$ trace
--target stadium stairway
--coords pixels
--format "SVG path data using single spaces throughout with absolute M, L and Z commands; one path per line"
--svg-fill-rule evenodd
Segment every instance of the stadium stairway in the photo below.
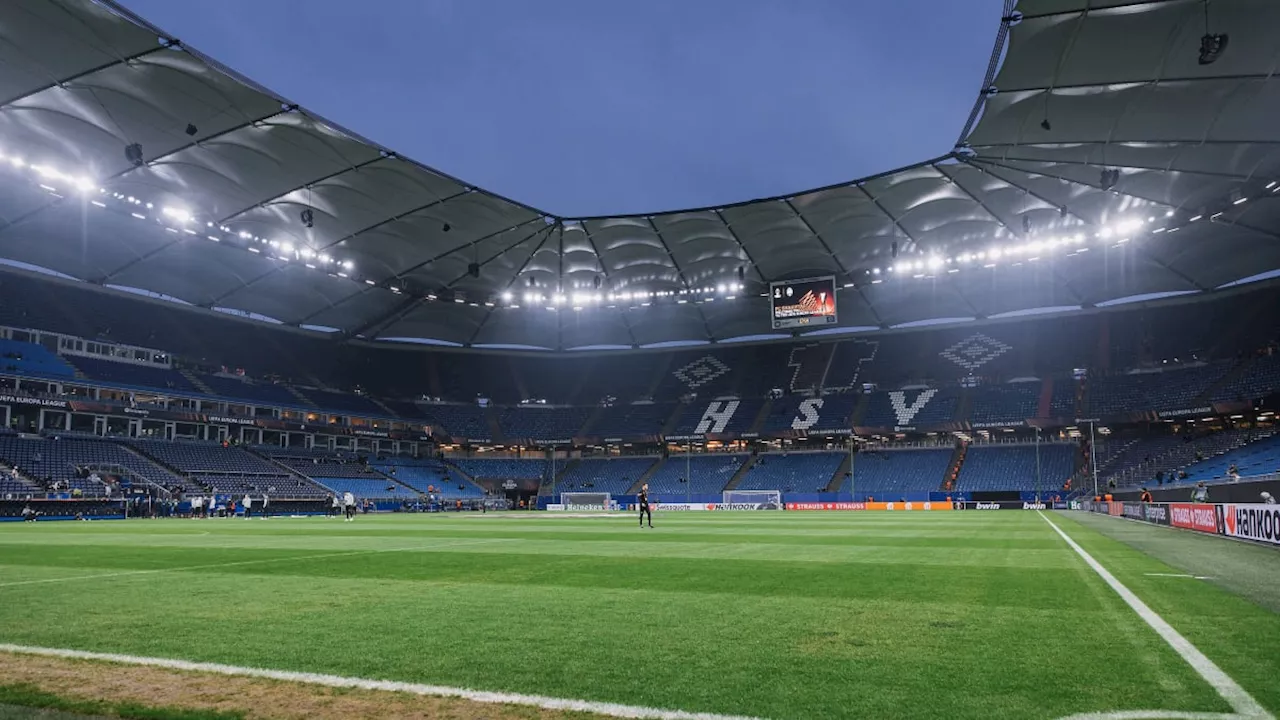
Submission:
M 505 436 L 499 423 L 497 409 L 490 405 L 483 408 L 483 413 L 487 427 L 491 435 L 491 440 L 497 443 L 505 442 Z
M 579 433 L 581 437 L 590 437 L 592 430 L 605 410 L 605 405 L 597 404 L 592 411 L 584 421 L 582 428 L 580 428 Z
M 283 474 L 301 479 L 314 484 L 309 477 L 271 456 L 259 450 L 259 448 L 251 446 L 243 446 L 246 451 L 260 458 L 266 462 L 280 469 Z M 378 475 L 385 475 L 379 471 Z
M 291 385 L 285 384 L 284 386 L 298 401 L 302 407 L 317 407 L 316 403 L 302 393 Z
M 726 491 L 735 490 L 750 469 L 757 464 L 760 457 L 758 454 L 750 457 L 747 462 L 743 463 L 722 489 L 722 491 Z
M 680 402 L 675 405 L 674 411 L 662 427 L 661 434 L 664 436 L 670 435 L 681 420 L 687 403 Z
M 127 442 L 118 444 L 126 451 L 148 462 L 156 465 L 178 477 L 198 485 L 207 491 L 208 488 L 206 484 L 195 479 L 190 474 L 179 469 L 157 458 L 152 456 Z
M 565 476 L 576 468 L 582 462 L 580 458 L 570 459 L 551 479 L 544 478 L 542 485 L 540 487 L 539 494 L 542 495 L 544 487 L 548 490 L 546 494 L 554 494 L 554 489 L 558 486 Z
M 851 427 L 858 427 L 864 419 L 870 404 L 871 393 L 861 393 L 855 406 L 850 415 Z
M 665 457 L 656 462 L 645 471 L 628 490 L 627 494 L 636 494 L 642 486 L 648 482 L 650 478 L 663 467 L 669 458 Z
M 968 420 L 971 414 L 973 406 L 974 388 L 963 388 L 960 393 L 951 419 L 954 421 L 961 422 Z
M 177 372 L 185 378 L 196 388 L 203 393 L 213 396 L 218 394 L 214 391 L 195 374 L 184 368 L 177 368 Z
M 839 492 L 851 468 L 851 458 L 847 452 L 842 462 L 827 484 L 826 492 Z
M 957 443 L 954 449 L 946 472 L 938 488 L 944 492 L 949 492 L 953 490 L 961 472 L 967 452 L 968 446 L 963 443 Z M 950 480 L 951 487 L 947 487 Z
M 758 434 L 761 428 L 769 417 L 774 400 L 771 398 L 765 400 L 756 416 L 747 431 L 749 433 Z M 744 464 L 747 465 L 754 464 L 754 458 L 751 462 Z
M 1051 377 L 1047 377 L 1042 380 L 1042 385 L 1037 404 L 1036 418 L 1046 418 L 1050 416 L 1055 385 L 1055 380 Z
M 389 418 L 393 418 L 398 417 L 398 414 L 389 407 L 383 402 L 377 398 L 370 395 L 365 395 L 363 396 L 385 412 Z

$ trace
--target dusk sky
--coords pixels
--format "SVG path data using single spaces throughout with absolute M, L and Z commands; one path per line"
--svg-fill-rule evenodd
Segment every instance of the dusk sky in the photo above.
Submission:
M 977 95 L 998 26 L 1001 0 L 547 0 L 203 0 L 123 0 L 126 6 L 179 39 L 282 95 L 375 142 L 467 181 L 559 216 L 655 211 L 748 200 L 849 180 L 946 153 L 952 148 Z

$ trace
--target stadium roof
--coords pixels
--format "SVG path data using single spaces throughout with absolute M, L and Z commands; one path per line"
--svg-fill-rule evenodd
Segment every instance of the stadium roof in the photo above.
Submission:
M 955 148 L 909 167 L 835 186 L 726 206 L 629 216 L 564 218 L 476 188 L 347 131 L 230 71 L 113 4 L 79 0 L 9 0 L 0 9 L 0 166 L 0 257 L 106 287 L 134 288 L 199 306 L 372 339 L 414 339 L 463 345 L 571 348 L 715 341 L 770 335 L 766 282 L 824 275 L 838 278 L 840 328 L 851 330 L 1106 304 L 1120 299 L 1205 291 L 1280 269 L 1280 82 L 1272 30 L 1280 25 L 1280 2 L 1256 0 L 1211 3 L 1208 18 L 1202 1 L 1030 0 L 1007 4 L 977 105 Z M 1220 59 L 1200 65 L 1205 33 L 1230 35 Z

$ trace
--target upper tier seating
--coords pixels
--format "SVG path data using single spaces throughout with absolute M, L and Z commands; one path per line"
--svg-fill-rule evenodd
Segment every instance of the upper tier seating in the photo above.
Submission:
M 606 492 L 617 495 L 626 493 L 643 474 L 658 461 L 659 457 L 649 456 L 640 457 L 620 457 L 583 459 L 566 471 L 557 483 L 556 492 Z
M 955 387 L 945 387 L 938 389 L 891 391 L 880 391 L 871 395 L 866 413 L 861 423 L 862 426 L 879 428 L 904 427 L 918 427 L 941 424 L 953 421 L 959 392 Z
M 1038 448 L 1039 460 L 1037 465 L 1037 447 L 1033 445 L 974 445 L 969 448 L 956 485 L 956 490 L 971 491 L 982 490 L 1057 491 L 1074 472 L 1077 445 L 1065 443 L 1041 443 Z
M 986 385 L 972 389 L 972 406 L 969 419 L 975 423 L 996 423 L 1000 422 L 1013 423 L 1036 417 L 1042 384 L 1038 382 L 1024 382 L 1002 385 Z
M 1262 398 L 1280 391 L 1280 353 L 1254 358 L 1239 376 L 1223 384 L 1212 393 L 1211 400 L 1216 402 Z
M 673 404 L 645 404 L 618 405 L 603 408 L 588 431 L 589 435 L 604 438 L 618 438 L 660 435 L 665 424 L 672 415 L 675 407 Z
M 1051 399 L 1049 416 L 1056 418 L 1077 418 L 1077 399 L 1079 387 L 1078 381 L 1068 378 L 1057 378 L 1052 381 L 1054 382 Z
M 683 408 L 671 434 L 679 436 L 712 433 L 744 433 L 750 430 L 764 403 L 763 399 L 753 398 L 723 400 L 695 400 Z M 698 432 L 704 416 L 711 411 L 717 418 L 729 413 L 729 420 L 722 425 L 718 419 L 713 418 L 706 425 L 706 431 Z
M 534 406 L 507 408 L 501 410 L 499 424 L 505 437 L 509 440 L 519 440 L 528 439 L 541 441 L 556 440 L 568 440 L 574 438 L 582 428 L 593 409 L 582 407 Z
M 820 434 L 824 431 L 843 430 L 848 431 L 851 427 L 851 416 L 861 395 L 847 393 L 826 395 L 818 398 L 809 398 L 801 396 L 787 396 L 773 401 L 760 429 L 761 433 L 777 433 L 792 430 L 803 430 L 813 434 Z
M 161 365 L 142 365 L 94 357 L 76 355 L 65 358 L 89 378 L 103 382 L 139 388 L 147 388 L 195 394 L 204 394 L 183 375 L 177 371 Z
M 4 372 L 51 379 L 69 379 L 75 376 L 75 369 L 59 356 L 39 344 L 15 341 L 0 338 L 0 372 Z
M 779 490 L 785 492 L 814 492 L 825 491 L 836 472 L 848 457 L 846 453 L 832 452 L 762 453 L 743 476 L 736 489 L 743 490 Z
M 299 392 L 312 401 L 319 408 L 326 410 L 362 415 L 385 417 L 391 414 L 377 403 L 366 397 L 354 394 L 309 388 L 298 388 Z
M 1221 363 L 1201 366 L 1185 367 L 1156 372 L 1091 377 L 1088 382 L 1088 399 L 1091 416 L 1121 415 L 1140 410 L 1174 410 L 1190 408 L 1205 391 L 1226 372 L 1227 367 Z
M 301 407 L 305 404 L 284 386 L 275 384 L 255 382 L 242 378 L 217 375 L 197 375 L 198 379 L 206 385 L 218 396 L 230 399 L 265 404 Z
M 440 426 L 448 436 L 458 439 L 467 439 L 488 441 L 493 439 L 485 414 L 484 408 L 474 405 L 432 404 L 420 406 L 431 424 Z
M 949 448 L 929 449 L 904 448 L 896 449 L 868 450 L 855 454 L 852 469 L 853 477 L 844 479 L 840 487 L 841 492 L 854 492 L 859 499 L 869 496 L 881 501 L 895 501 L 903 494 L 935 491 L 939 489 L 949 466 L 953 451 Z
M 720 493 L 749 456 L 741 454 L 710 454 L 706 455 L 693 455 L 688 458 L 688 466 L 686 470 L 686 455 L 672 455 L 665 462 L 648 480 L 651 494 L 679 496 L 690 494 L 703 494 Z M 689 482 L 679 482 L 683 478 Z

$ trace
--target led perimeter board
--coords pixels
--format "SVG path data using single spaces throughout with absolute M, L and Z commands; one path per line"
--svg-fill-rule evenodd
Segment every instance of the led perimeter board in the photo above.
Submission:
M 778 329 L 806 326 L 820 326 L 836 324 L 837 318 L 834 275 L 825 277 L 783 282 L 774 282 L 770 284 L 772 327 Z

